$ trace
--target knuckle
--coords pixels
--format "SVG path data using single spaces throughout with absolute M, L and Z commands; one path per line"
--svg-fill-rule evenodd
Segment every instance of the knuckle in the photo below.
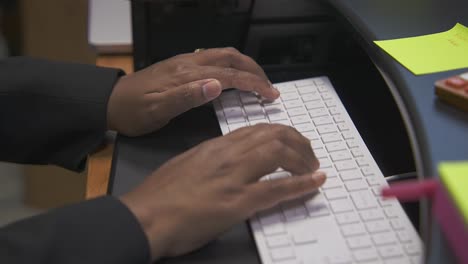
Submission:
M 177 99 L 179 100 L 181 104 L 183 104 L 188 107 L 192 108 L 195 106 L 194 97 L 194 91 L 197 87 L 197 84 L 193 82 L 184 86 L 181 90 L 180 97 Z
M 286 149 L 285 145 L 284 144 L 281 140 L 276 139 L 270 142 L 272 150 L 273 153 L 283 153 Z
M 233 53 L 233 54 L 238 53 L 236 54 L 240 53 L 237 49 L 231 46 L 229 47 L 225 47 L 224 49 L 226 52 Z
M 236 69 L 229 67 L 225 68 L 223 68 L 224 75 L 228 78 L 231 79 L 236 79 L 238 77 L 239 73 Z

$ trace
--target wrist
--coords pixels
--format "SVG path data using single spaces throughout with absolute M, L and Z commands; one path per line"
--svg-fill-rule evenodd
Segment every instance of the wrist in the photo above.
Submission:
M 128 194 L 121 197 L 120 198 L 123 204 L 125 204 L 134 215 L 137 219 L 141 226 L 147 238 L 149 245 L 151 253 L 152 260 L 154 261 L 163 257 L 167 255 L 166 253 L 170 244 L 170 221 L 165 217 L 161 214 L 156 213 L 152 210 L 146 206 L 144 206 L 144 202 L 136 200 L 132 198 L 132 194 Z

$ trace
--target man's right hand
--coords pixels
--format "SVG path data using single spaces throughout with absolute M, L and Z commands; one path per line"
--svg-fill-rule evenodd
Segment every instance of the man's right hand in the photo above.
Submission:
M 310 141 L 289 126 L 260 124 L 250 127 L 239 129 L 225 136 L 209 140 L 170 160 L 151 175 L 138 187 L 121 198 L 122 202 L 128 206 L 140 222 L 149 241 L 153 259 L 175 256 L 187 253 L 202 246 L 235 224 L 248 218 L 258 211 L 272 207 L 283 201 L 295 198 L 314 191 L 325 182 L 325 174 L 317 171 L 319 163 L 311 147 Z M 281 168 L 292 173 L 293 177 L 264 181 L 258 181 L 261 177 L 274 171 Z

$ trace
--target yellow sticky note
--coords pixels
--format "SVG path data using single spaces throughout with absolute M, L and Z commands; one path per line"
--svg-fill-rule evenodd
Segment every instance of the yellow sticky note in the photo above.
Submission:
M 440 177 L 445 186 L 465 220 L 468 225 L 468 161 L 464 161 L 462 162 L 448 162 L 440 163 L 438 167 Z
M 385 51 L 400 63 L 416 75 L 459 69 L 468 67 L 468 28 L 458 23 L 453 28 L 447 31 L 439 33 L 421 36 L 397 39 L 389 40 L 375 41 L 373 42 Z

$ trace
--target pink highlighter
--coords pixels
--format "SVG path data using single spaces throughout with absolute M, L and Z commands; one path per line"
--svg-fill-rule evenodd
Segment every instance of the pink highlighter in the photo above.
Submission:
M 438 165 L 440 180 L 433 179 L 421 181 L 407 181 L 394 184 L 382 190 L 383 197 L 397 197 L 401 202 L 410 201 L 416 201 L 422 198 L 429 198 L 432 203 L 432 213 L 439 224 L 444 235 L 459 263 L 468 264 L 468 162 L 445 162 Z

